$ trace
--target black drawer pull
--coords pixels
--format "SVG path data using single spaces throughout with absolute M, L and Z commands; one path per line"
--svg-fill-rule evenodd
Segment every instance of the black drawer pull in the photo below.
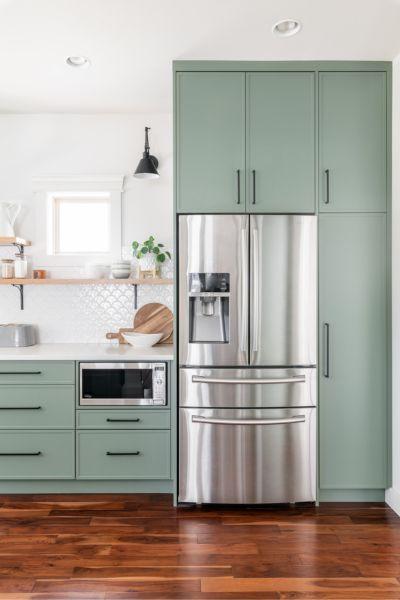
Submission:
M 138 456 L 140 453 L 140 451 L 128 452 L 112 452 L 108 451 L 107 450 L 106 455 L 111 456 Z
M 11 456 L 9 457 L 16 456 L 38 456 L 42 455 L 42 452 L 40 451 L 36 452 L 26 452 L 6 453 L 0 453 L 0 456 L 5 456 L 3 457 Z
M 140 418 L 136 418 L 128 419 L 130 418 L 124 419 L 119 419 L 107 418 L 106 421 L 109 422 L 140 422 Z
M 42 409 L 42 406 L 0 406 L 0 410 L 38 410 Z
M 6 372 L 1 372 L 0 370 L 0 375 L 39 375 L 43 373 L 40 371 L 18 371 L 12 372 L 14 371 L 9 372 L 5 371 Z

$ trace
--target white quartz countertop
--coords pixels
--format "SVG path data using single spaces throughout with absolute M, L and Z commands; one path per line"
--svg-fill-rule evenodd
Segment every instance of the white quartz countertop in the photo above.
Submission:
M 162 345 L 143 349 L 135 348 L 129 345 L 120 345 L 109 343 L 53 343 L 51 344 L 38 344 L 34 346 L 22 348 L 0 348 L 0 360 L 47 360 L 95 361 L 169 361 L 173 360 L 173 345 Z

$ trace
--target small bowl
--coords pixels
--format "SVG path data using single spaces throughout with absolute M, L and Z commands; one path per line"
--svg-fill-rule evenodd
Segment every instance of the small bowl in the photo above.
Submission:
M 138 333 L 130 332 L 132 333 L 121 333 L 126 342 L 134 347 L 142 348 L 151 347 L 158 343 L 161 339 L 163 337 L 163 333 L 148 334 Z

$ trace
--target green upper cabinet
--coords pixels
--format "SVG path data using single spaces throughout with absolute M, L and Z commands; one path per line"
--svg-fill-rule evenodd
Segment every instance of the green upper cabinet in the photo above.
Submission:
M 176 119 L 177 169 L 176 188 L 178 212 L 212 212 L 243 212 L 245 208 L 245 74 L 240 72 L 202 72 L 194 73 L 177 73 L 177 108 Z
M 327 490 L 350 489 L 384 489 L 387 482 L 387 304 L 386 273 L 386 214 L 325 214 L 319 216 L 319 249 L 320 378 L 319 399 L 320 425 L 320 488 Z
M 386 72 L 320 72 L 319 77 L 319 204 L 321 212 L 375 212 L 386 211 Z
M 315 213 L 315 76 L 313 72 L 261 72 L 247 74 L 247 208 L 248 212 L 279 213 Z

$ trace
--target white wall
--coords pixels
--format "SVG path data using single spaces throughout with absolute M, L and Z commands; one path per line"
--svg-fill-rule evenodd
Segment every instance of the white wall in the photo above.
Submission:
M 393 143 L 392 154 L 393 176 L 392 207 L 392 384 L 393 388 L 392 393 L 392 465 L 393 473 L 392 486 L 386 493 L 386 500 L 394 510 L 400 514 L 400 54 L 393 63 Z
M 31 177 L 47 175 L 128 175 L 122 210 L 122 244 L 127 247 L 133 239 L 143 239 L 152 234 L 167 245 L 172 246 L 173 234 L 173 202 L 172 179 L 173 158 L 172 141 L 172 115 L 107 114 L 85 115 L 61 114 L 1 114 L 0 119 L 0 201 L 13 201 L 24 204 L 25 210 L 16 227 L 18 234 L 31 240 L 34 245 L 27 251 L 35 267 L 41 266 L 35 258 L 35 242 L 38 238 Z M 104 341 L 104 333 L 108 330 L 131 323 L 132 318 L 132 288 L 110 289 L 65 287 L 57 286 L 52 289 L 25 286 L 26 310 L 19 312 L 17 290 L 7 286 L 0 286 L 0 323 L 13 321 L 38 323 L 42 341 Z M 145 125 L 151 126 L 150 139 L 151 151 L 160 161 L 159 171 L 161 176 L 158 180 L 138 180 L 131 176 L 143 152 Z M 172 289 L 156 289 L 142 288 L 140 295 L 141 303 L 159 298 L 168 304 L 172 301 Z M 14 250 L 0 247 L 0 257 L 12 256 Z

